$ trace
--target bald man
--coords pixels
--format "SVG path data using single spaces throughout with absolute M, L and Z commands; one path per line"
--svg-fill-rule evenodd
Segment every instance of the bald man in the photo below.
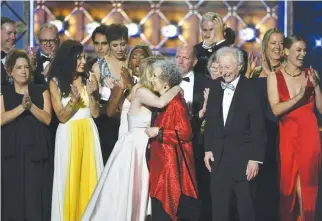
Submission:
M 206 168 L 203 160 L 204 156 L 203 141 L 200 136 L 200 129 L 202 120 L 199 116 L 199 112 L 202 108 L 203 102 L 204 101 L 203 94 L 205 87 L 209 84 L 208 81 L 211 81 L 203 74 L 194 72 L 194 67 L 198 61 L 195 47 L 188 45 L 184 45 L 177 48 L 176 55 L 176 63 L 178 67 L 182 72 L 182 78 L 183 80 L 180 85 L 184 92 L 184 97 L 188 106 L 190 115 L 190 120 L 192 128 L 193 135 L 192 139 L 193 147 L 195 158 L 196 172 L 200 197 L 203 202 L 203 205 L 201 213 L 201 220 L 206 221 L 211 220 L 211 206 L 209 188 L 209 173 Z

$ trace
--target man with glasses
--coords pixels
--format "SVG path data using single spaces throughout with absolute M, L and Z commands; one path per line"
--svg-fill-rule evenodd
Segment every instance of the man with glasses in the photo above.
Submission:
M 50 23 L 45 23 L 45 24 L 41 26 L 38 37 L 37 42 L 39 45 L 40 50 L 37 53 L 35 58 L 36 62 L 36 67 L 35 71 L 34 80 L 36 84 L 46 84 L 46 71 L 50 67 L 47 67 L 50 62 L 50 61 L 59 45 L 60 40 L 59 38 L 59 34 L 58 30 L 56 26 Z
M 7 56 L 7 55 L 10 51 L 11 50 L 15 48 L 16 38 L 16 33 L 17 35 L 15 22 L 11 19 L 6 17 L 1 17 L 1 85 L 5 85 L 9 83 L 8 78 L 9 80 L 8 75 L 5 69 L 5 64 Z

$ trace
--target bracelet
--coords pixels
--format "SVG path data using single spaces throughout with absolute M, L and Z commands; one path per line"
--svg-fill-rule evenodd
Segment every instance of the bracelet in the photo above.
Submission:
M 67 104 L 69 107 L 74 108 L 74 106 L 71 101 L 70 99 L 69 102 Z
M 163 136 L 164 128 L 159 128 L 158 135 L 157 136 L 157 140 L 161 143 L 163 143 Z

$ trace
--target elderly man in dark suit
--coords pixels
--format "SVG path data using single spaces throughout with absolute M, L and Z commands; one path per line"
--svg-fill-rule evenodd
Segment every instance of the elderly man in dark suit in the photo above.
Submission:
M 239 219 L 241 221 L 255 221 L 254 196 L 254 192 L 256 184 L 256 177 L 259 171 L 259 164 L 263 163 L 266 144 L 266 137 L 264 117 L 264 112 L 262 111 L 261 100 L 258 89 L 253 81 L 248 80 L 240 73 L 244 64 L 243 52 L 240 49 L 231 47 L 223 47 L 216 52 L 216 59 L 219 64 L 222 77 L 211 82 L 206 117 L 207 122 L 204 134 L 205 148 L 205 163 L 211 175 L 212 217 L 213 221 L 227 221 L 230 217 L 231 201 L 235 196 Z

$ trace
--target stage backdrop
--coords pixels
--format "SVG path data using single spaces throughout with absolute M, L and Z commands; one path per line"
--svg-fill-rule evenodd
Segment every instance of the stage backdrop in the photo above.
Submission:
M 128 26 L 131 46 L 144 43 L 149 45 L 154 51 L 170 55 L 174 55 L 176 47 L 183 43 L 197 44 L 200 40 L 199 23 L 202 14 L 209 11 L 217 12 L 223 16 L 229 27 L 236 31 L 236 45 L 240 46 L 249 51 L 259 52 L 260 40 L 267 29 L 276 27 L 278 23 L 278 1 L 185 1 L 35 1 L 34 10 L 34 26 L 35 36 L 37 36 L 40 26 L 46 22 L 53 22 L 60 28 L 62 40 L 69 39 L 75 39 L 80 41 L 84 44 L 88 44 L 87 51 L 92 51 L 91 41 L 90 37 L 93 30 L 100 24 L 122 23 Z

